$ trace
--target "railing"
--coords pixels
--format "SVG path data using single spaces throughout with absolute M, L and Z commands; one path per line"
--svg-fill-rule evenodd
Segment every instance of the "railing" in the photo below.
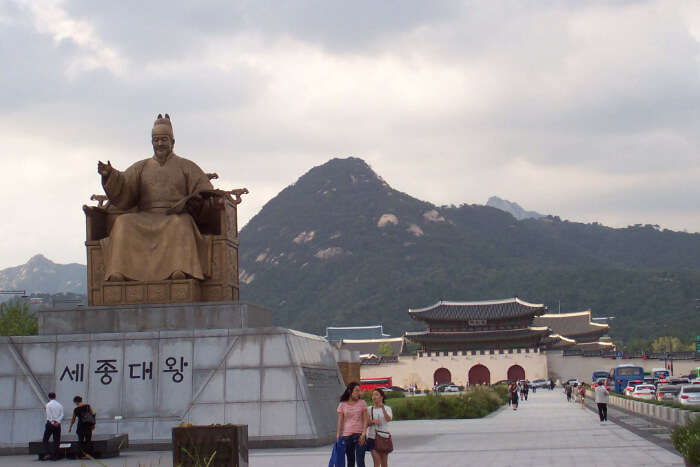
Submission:
M 589 351 L 574 349 L 563 350 L 563 356 L 604 357 L 602 358 L 625 359 L 637 358 L 648 359 L 663 359 L 667 358 L 673 360 L 691 360 L 700 359 L 700 355 L 693 351 L 679 352 L 672 352 L 668 353 L 664 352 L 623 352 L 619 353 L 615 351 L 607 350 Z

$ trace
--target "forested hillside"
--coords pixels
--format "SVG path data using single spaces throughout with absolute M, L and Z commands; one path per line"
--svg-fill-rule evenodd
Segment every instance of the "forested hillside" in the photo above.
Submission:
M 273 309 L 277 324 L 322 334 L 326 325 L 349 325 L 383 323 L 388 331 L 397 335 L 408 329 L 422 329 L 422 325 L 409 319 L 406 309 L 429 305 L 440 299 L 459 300 L 495 299 L 515 296 L 548 305 L 552 311 L 577 311 L 591 307 L 595 316 L 615 316 L 613 335 L 624 340 L 635 337 L 672 334 L 688 339 L 700 329 L 700 322 L 694 299 L 700 296 L 700 235 L 661 230 L 653 226 L 636 226 L 623 229 L 565 221 L 553 216 L 518 221 L 509 213 L 485 206 L 438 207 L 390 188 L 361 158 L 335 159 L 310 171 L 264 206 L 240 233 L 241 299 L 263 304 Z

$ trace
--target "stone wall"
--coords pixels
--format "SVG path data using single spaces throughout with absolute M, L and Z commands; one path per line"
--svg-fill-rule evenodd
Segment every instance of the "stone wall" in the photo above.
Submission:
M 474 366 L 480 364 L 486 366 L 489 370 L 491 383 L 507 379 L 507 373 L 509 368 L 514 365 L 519 365 L 524 369 L 526 378 L 532 380 L 548 377 L 547 358 L 543 353 L 535 352 L 531 349 L 526 353 L 526 349 L 520 349 L 522 353 L 505 353 L 501 354 L 496 351 L 492 354 L 487 350 L 483 356 L 478 352 L 466 352 L 467 354 L 439 352 L 439 356 L 434 352 L 429 356 L 399 356 L 397 363 L 361 366 L 361 378 L 369 378 L 392 377 L 392 384 L 403 387 L 407 387 L 411 384 L 416 384 L 419 389 L 429 389 L 433 387 L 433 378 L 435 371 L 442 367 L 450 371 L 452 382 L 458 385 L 468 385 L 468 372 Z
M 359 352 L 341 349 L 335 351 L 339 370 L 340 370 L 345 386 L 351 382 L 360 382 L 360 361 Z
M 45 419 L 43 406 L 48 392 L 55 391 L 66 412 L 65 433 L 74 405 L 71 398 L 80 394 L 97 412 L 96 434 L 128 433 L 131 444 L 169 442 L 172 428 L 183 421 L 201 425 L 230 423 L 247 425 L 251 446 L 288 446 L 317 445 L 331 442 L 335 439 L 337 398 L 344 388 L 333 349 L 322 337 L 274 327 L 253 329 L 208 329 L 204 330 L 116 333 L 0 338 L 0 447 L 26 446 L 27 441 L 41 439 Z
M 577 378 L 583 381 L 590 382 L 593 371 L 600 370 L 608 371 L 612 368 L 624 364 L 631 364 L 641 366 L 647 371 L 651 371 L 652 368 L 663 368 L 665 363 L 657 359 L 652 360 L 639 358 L 627 359 L 613 359 L 601 357 L 567 356 L 563 356 L 563 352 L 559 351 L 548 351 L 546 354 L 550 375 L 553 379 L 566 380 L 572 378 Z M 673 360 L 674 376 L 684 376 L 689 374 L 692 369 L 700 366 L 700 361 L 692 360 Z

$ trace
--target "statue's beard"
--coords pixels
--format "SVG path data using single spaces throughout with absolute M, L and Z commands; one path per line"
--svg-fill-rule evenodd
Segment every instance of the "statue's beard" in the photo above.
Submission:
M 156 149 L 155 152 L 155 156 L 159 159 L 164 159 L 169 155 L 171 151 L 168 149 L 164 148 L 162 149 Z

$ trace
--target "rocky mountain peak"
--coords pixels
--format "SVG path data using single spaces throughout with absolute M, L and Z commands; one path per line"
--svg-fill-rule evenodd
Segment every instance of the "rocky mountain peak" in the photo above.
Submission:
M 537 219 L 544 217 L 544 215 L 534 211 L 527 211 L 524 209 L 517 203 L 502 199 L 496 196 L 492 196 L 487 200 L 486 206 L 493 207 L 509 213 L 519 220 L 530 218 Z

